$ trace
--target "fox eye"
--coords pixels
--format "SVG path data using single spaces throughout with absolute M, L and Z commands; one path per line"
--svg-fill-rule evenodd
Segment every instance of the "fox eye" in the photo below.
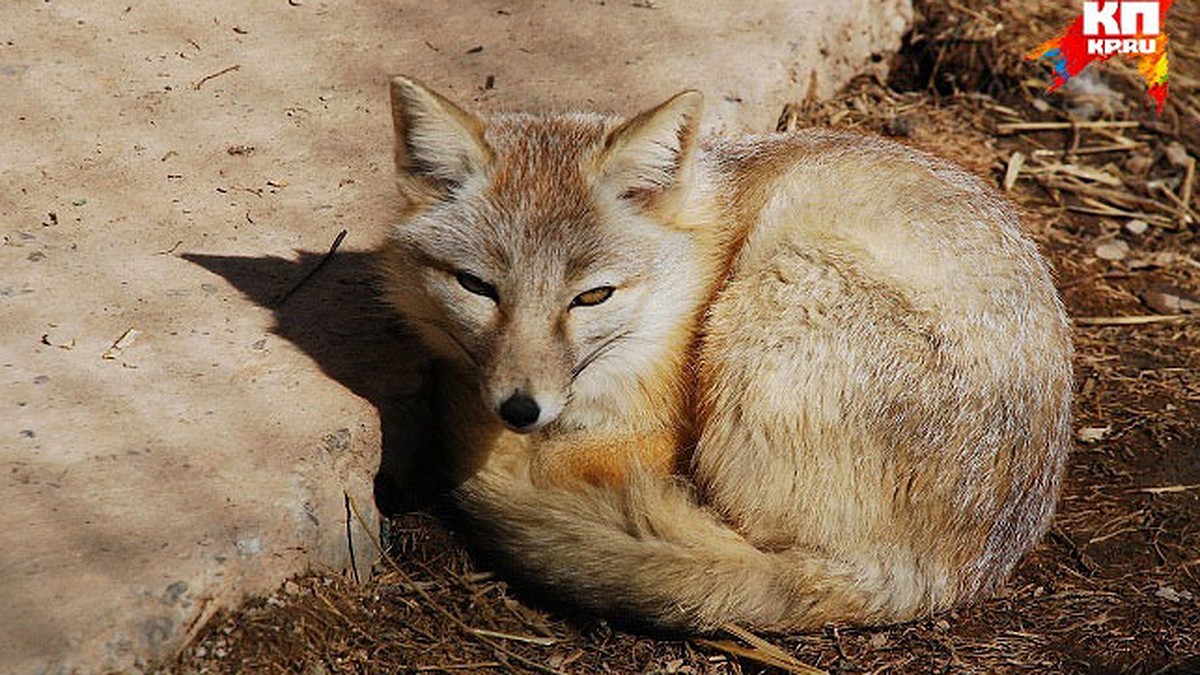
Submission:
M 612 286 L 602 286 L 584 292 L 576 296 L 570 303 L 570 307 L 576 307 L 580 306 L 587 307 L 598 305 L 606 301 L 611 297 L 615 290 Z
M 494 287 L 473 274 L 463 271 L 454 274 L 457 281 L 465 290 L 471 293 L 489 298 L 494 301 L 498 301 L 498 295 Z

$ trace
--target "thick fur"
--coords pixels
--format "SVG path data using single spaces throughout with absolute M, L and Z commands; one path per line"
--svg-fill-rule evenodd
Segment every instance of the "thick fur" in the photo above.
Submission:
M 1071 353 L 1069 327 L 1045 264 L 1022 231 L 1011 207 L 975 178 L 950 163 L 881 139 L 828 131 L 698 140 L 699 95 L 688 91 L 626 122 L 594 114 L 472 116 L 409 78 L 392 83 L 401 189 L 410 204 L 385 251 L 388 297 L 442 361 L 437 398 L 459 485 L 454 493 L 483 547 L 498 553 L 516 574 L 585 611 L 673 630 L 708 631 L 728 621 L 764 630 L 807 630 L 831 622 L 877 624 L 910 619 L 991 594 L 1050 524 L 1070 435 Z M 542 413 L 522 435 L 505 428 L 496 410 L 514 392 L 536 399 Z M 454 275 L 465 271 L 490 285 L 494 298 L 466 290 Z M 580 294 L 597 287 L 615 289 L 603 303 L 579 307 Z

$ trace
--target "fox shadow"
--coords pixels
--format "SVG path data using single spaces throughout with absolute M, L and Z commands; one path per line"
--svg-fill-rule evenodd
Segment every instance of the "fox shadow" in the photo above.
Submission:
M 359 252 L 325 254 L 299 251 L 295 260 L 274 256 L 250 257 L 183 253 L 180 257 L 225 279 L 249 299 L 273 313 L 272 332 L 297 346 L 327 375 L 370 403 L 378 410 L 382 437 L 380 466 L 374 478 L 374 497 L 380 513 L 391 521 L 418 510 L 431 513 L 454 533 L 467 533 L 467 549 L 480 567 L 502 571 L 522 601 L 568 618 L 586 629 L 601 627 L 582 610 L 563 603 L 553 590 L 522 574 L 521 562 L 473 540 L 474 524 L 447 499 L 455 483 L 449 466 L 455 463 L 440 439 L 433 421 L 434 398 L 425 383 L 437 376 L 409 330 L 380 297 L 375 254 Z M 654 627 L 616 618 L 611 625 L 655 635 Z M 436 537 L 423 545 L 438 546 L 443 539 Z
M 382 440 L 380 466 L 374 478 L 375 501 L 381 513 L 389 516 L 430 506 L 446 488 L 427 398 L 422 393 L 425 357 L 399 318 L 392 313 L 380 296 L 375 254 L 363 252 L 337 252 L 331 255 L 301 251 L 295 260 L 273 256 L 251 257 L 183 253 L 182 258 L 226 279 L 245 296 L 273 313 L 273 332 L 302 350 L 324 373 L 369 402 L 378 410 Z

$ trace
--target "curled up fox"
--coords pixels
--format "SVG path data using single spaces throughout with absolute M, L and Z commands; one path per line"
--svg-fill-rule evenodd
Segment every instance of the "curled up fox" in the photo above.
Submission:
M 391 80 L 399 187 L 406 204 L 382 254 L 386 296 L 439 362 L 432 396 L 445 449 L 454 458 L 455 496 L 477 544 L 523 581 L 583 612 L 668 631 L 706 632 L 728 623 L 766 631 L 807 630 L 829 623 L 878 624 L 909 620 L 989 595 L 1048 528 L 1070 439 L 1071 353 L 1069 325 L 1046 265 L 1020 227 L 1013 208 L 975 177 L 949 162 L 883 139 L 825 130 L 729 138 L 700 138 L 701 95 L 690 90 L 628 120 L 585 113 L 473 115 L 409 78 Z

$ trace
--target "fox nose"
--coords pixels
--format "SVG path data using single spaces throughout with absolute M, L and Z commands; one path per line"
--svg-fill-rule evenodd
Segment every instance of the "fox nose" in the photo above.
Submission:
M 522 393 L 515 393 L 502 403 L 499 409 L 500 416 L 513 430 L 521 430 L 535 423 L 540 415 L 540 408 L 534 399 Z

